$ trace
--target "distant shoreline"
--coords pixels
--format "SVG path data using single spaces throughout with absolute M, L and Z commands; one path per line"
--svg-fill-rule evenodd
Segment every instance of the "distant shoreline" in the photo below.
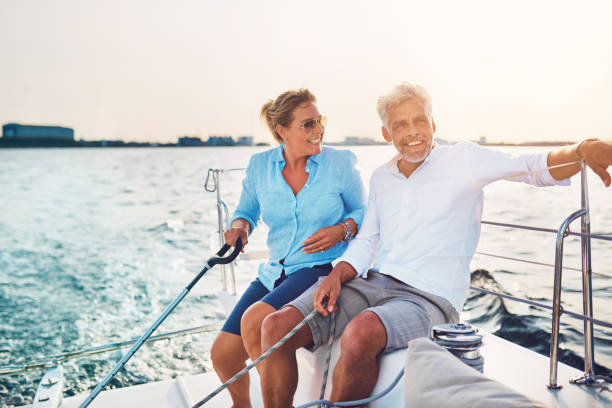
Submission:
M 14 140 L 3 140 L 6 138 L 0 138 L 0 148 L 117 148 L 170 147 L 182 148 L 199 147 L 265 147 L 271 145 L 268 143 L 258 143 L 250 146 L 238 145 L 181 145 L 174 143 L 127 142 L 119 141 L 115 141 L 102 145 L 98 142 L 76 141 L 62 141 L 46 140 L 42 141 L 24 140 L 18 141 Z M 535 142 L 511 143 L 500 142 L 496 143 L 493 142 L 481 144 L 482 146 L 501 147 L 513 147 L 562 146 L 571 145 L 576 142 L 562 141 L 537 141 Z M 335 142 L 323 143 L 328 146 L 381 146 L 388 145 L 388 143 L 379 142 L 375 143 L 357 143 Z M 457 142 L 443 142 L 445 143 L 452 144 Z
M 138 148 L 161 147 L 183 148 L 196 147 L 241 147 L 264 146 L 271 146 L 267 143 L 259 143 L 251 145 L 204 145 L 182 145 L 175 143 L 164 143 L 134 142 L 110 141 L 103 144 L 99 142 L 75 141 L 51 140 L 38 141 L 30 140 L 4 140 L 4 138 L 0 138 L 0 148 Z

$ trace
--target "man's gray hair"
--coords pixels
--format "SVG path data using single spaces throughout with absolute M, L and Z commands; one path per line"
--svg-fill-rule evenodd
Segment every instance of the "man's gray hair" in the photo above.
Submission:
M 388 109 L 398 105 L 406 100 L 415 97 L 422 101 L 427 115 L 430 120 L 432 119 L 432 101 L 430 96 L 426 89 L 418 85 L 406 82 L 402 82 L 394 87 L 389 93 L 378 98 L 377 105 L 377 110 L 383 124 L 386 129 L 389 130 L 388 123 Z

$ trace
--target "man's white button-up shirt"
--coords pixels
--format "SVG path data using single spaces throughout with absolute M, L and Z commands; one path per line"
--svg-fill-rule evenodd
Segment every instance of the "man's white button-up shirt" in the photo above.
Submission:
M 370 267 L 426 292 L 447 298 L 460 314 L 468 294 L 470 281 L 469 266 L 479 238 L 483 203 L 483 187 L 492 182 L 501 179 L 525 182 L 537 186 L 568 185 L 570 180 L 556 181 L 546 169 L 548 153 L 514 156 L 470 143 L 459 143 L 455 145 L 436 145 L 422 164 L 407 178 L 399 172 L 397 165 L 399 154 L 386 164 L 376 169 L 371 178 L 368 205 L 364 219 L 358 234 L 341 257 L 334 264 L 343 261 L 351 264 L 362 277 L 366 277 Z

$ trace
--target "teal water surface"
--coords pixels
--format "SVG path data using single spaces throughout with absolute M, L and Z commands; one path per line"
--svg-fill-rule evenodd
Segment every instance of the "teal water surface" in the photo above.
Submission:
M 47 355 L 139 337 L 202 267 L 205 260 L 217 250 L 215 194 L 203 191 L 207 169 L 245 167 L 251 154 L 265 148 L 223 148 L 1 149 L 0 159 L 0 365 L 22 364 Z M 579 180 L 575 179 L 571 187 L 538 188 L 504 181 L 486 187 L 484 219 L 557 229 L 567 215 L 579 208 Z M 211 370 L 209 348 L 216 333 L 205 333 L 143 346 L 111 383 L 114 388 Z M 474 293 L 466 305 L 463 317 L 483 328 L 543 353 L 548 353 L 550 317 L 548 312 Z M 552 268 L 521 264 L 476 254 L 471 268 L 489 271 L 473 274 L 473 283 L 499 288 L 513 295 L 549 302 L 552 297 Z M 222 321 L 224 316 L 215 296 L 221 286 L 219 272 L 215 268 L 206 275 L 157 331 L 162 332 Z M 553 263 L 554 234 L 517 232 L 484 225 L 478 251 Z M 84 392 L 98 383 L 123 355 L 117 351 L 65 362 L 66 396 Z M 0 406 L 17 406 L 30 402 L 44 370 L 0 377 Z M 593 232 L 612 233 L 612 190 L 606 189 L 590 174 Z M 565 317 L 562 322 L 562 357 L 571 364 L 580 365 L 582 353 L 582 322 Z M 593 277 L 595 318 L 612 321 L 612 280 L 598 275 Z M 374 168 L 393 156 L 392 146 L 350 148 L 357 154 L 362 175 L 366 181 Z M 567 270 L 564 274 L 564 307 L 581 313 L 580 273 Z M 612 330 L 596 328 L 596 361 L 605 367 L 612 367 Z M 593 242 L 593 271 L 612 276 L 610 242 Z M 223 173 L 223 195 L 231 209 L 238 200 L 242 171 Z M 256 274 L 256 261 L 241 261 L 237 269 L 238 288 L 244 288 Z M 567 238 L 565 265 L 579 266 L 579 240 Z M 249 246 L 264 248 L 265 228 L 257 228 Z

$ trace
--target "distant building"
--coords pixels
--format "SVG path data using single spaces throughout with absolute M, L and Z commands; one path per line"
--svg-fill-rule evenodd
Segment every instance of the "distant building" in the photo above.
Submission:
M 487 144 L 486 140 L 486 136 L 481 136 L 479 139 L 478 143 L 481 145 L 485 145 Z
M 365 137 L 351 136 L 347 136 L 343 142 L 324 142 L 324 144 L 329 145 L 341 145 L 356 146 L 379 145 L 383 145 L 387 143 L 380 140 L 375 140 L 371 138 Z
M 101 140 L 100 142 L 100 146 L 103 147 L 121 147 L 125 146 L 125 142 L 121 140 Z
M 374 142 L 373 139 L 354 136 L 346 136 L 345 139 L 344 144 L 349 145 L 357 145 L 370 144 Z
M 242 146 L 253 146 L 254 140 L 253 141 L 253 136 L 239 136 L 238 140 L 237 145 Z
M 192 137 L 186 136 L 184 137 L 180 137 L 178 140 L 178 146 L 204 146 L 205 144 L 201 139 L 200 137 Z
M 13 123 L 9 123 L 4 125 L 3 126 L 3 138 L 28 139 L 33 141 L 37 139 L 53 140 L 70 141 L 74 141 L 74 130 L 70 128 L 55 126 L 46 126 L 24 125 Z
M 210 136 L 206 143 L 207 146 L 234 146 L 237 144 L 231 136 L 217 136 L 213 135 L 211 136 Z

